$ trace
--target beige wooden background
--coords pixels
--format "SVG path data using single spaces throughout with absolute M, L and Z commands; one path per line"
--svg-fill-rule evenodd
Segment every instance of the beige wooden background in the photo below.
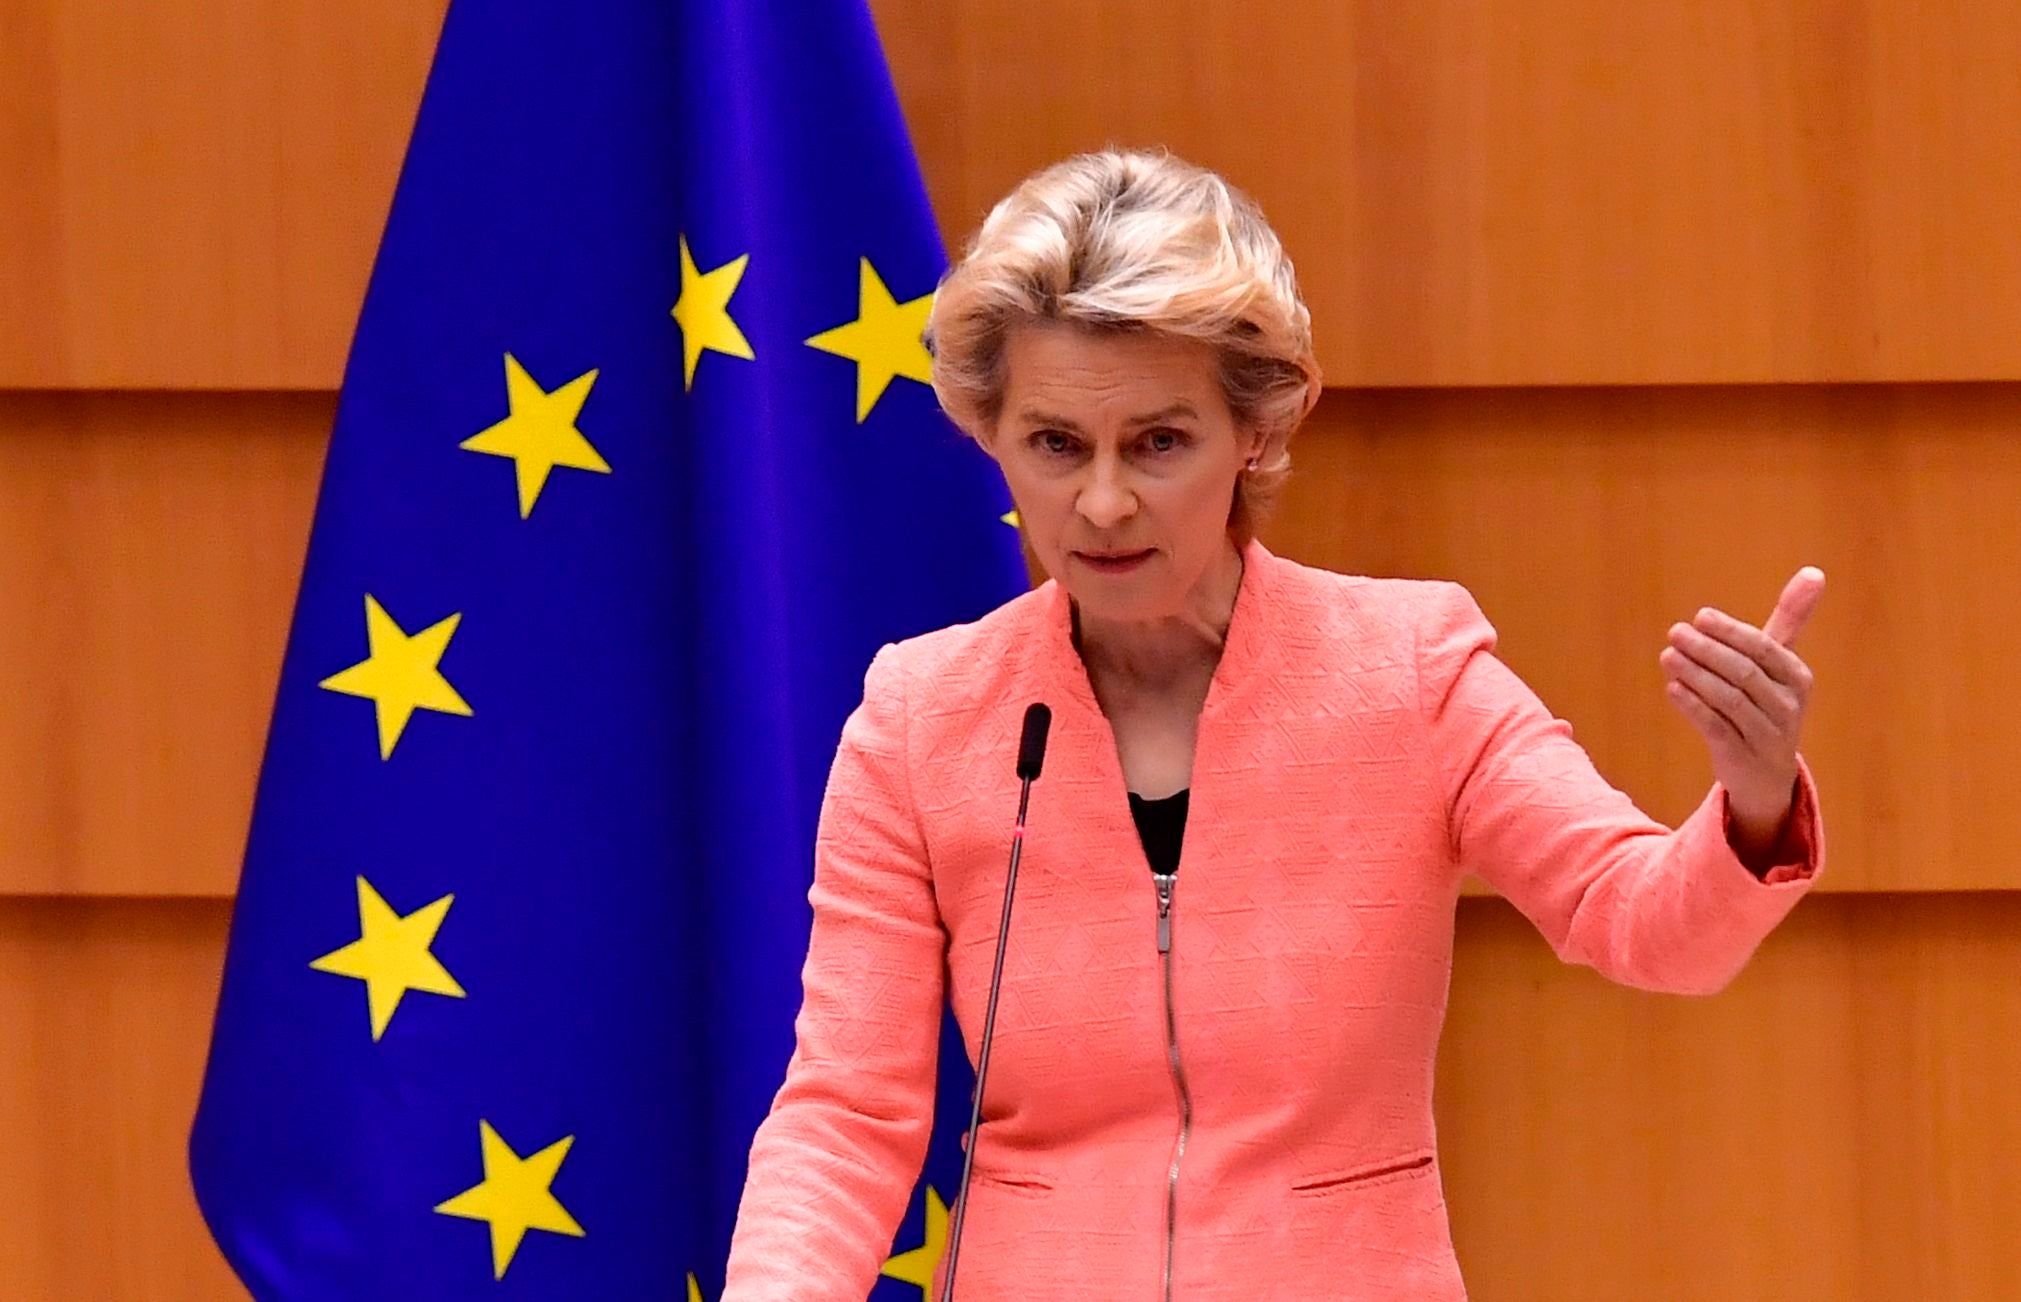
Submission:
M 1712 603 L 1759 622 L 1798 564 L 1822 565 L 1830 588 L 1802 648 L 1819 675 L 1806 749 L 1820 779 L 1831 854 L 1828 878 L 1717 998 L 1656 997 L 1559 965 L 1524 919 L 1496 898 L 1466 899 L 1437 1106 L 1458 1252 L 1480 1302 L 1580 1299 L 2021 1299 L 2021 722 L 2012 677 L 2021 601 L 2021 10 L 2006 0 L 1278 0 L 877 0 L 875 7 L 936 205 L 952 244 L 1019 175 L 1078 147 L 1163 142 L 1253 191 L 1301 267 L 1332 389 L 1295 446 L 1296 488 L 1265 539 L 1281 554 L 1347 571 L 1459 578 L 1502 630 L 1502 652 L 1646 810 L 1675 822 L 1710 781 L 1697 737 L 1662 699 L 1657 655 L 1668 623 Z M 0 757 L 0 1195 L 0 1298 L 192 1300 L 236 1295 L 197 1218 L 182 1165 L 232 892 L 340 367 L 430 53 L 440 8 L 365 0 L 0 0 Z

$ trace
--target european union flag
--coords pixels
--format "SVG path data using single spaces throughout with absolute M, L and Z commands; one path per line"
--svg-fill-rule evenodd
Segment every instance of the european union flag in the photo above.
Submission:
M 815 826 L 840 730 L 880 644 L 980 615 L 1028 586 L 1001 478 L 936 409 L 919 333 L 945 261 L 872 25 L 860 0 L 487 0 L 450 7 L 348 363 L 262 770 L 191 1159 L 202 1212 L 241 1279 L 262 1299 L 695 1298 L 718 1292 L 751 1138 L 784 1077 L 800 1000 Z M 963 1051 L 944 1025 L 944 1090 L 926 1180 L 953 1189 L 970 1094 Z M 917 1197 L 877 1296 L 919 1298 L 935 1262 Z

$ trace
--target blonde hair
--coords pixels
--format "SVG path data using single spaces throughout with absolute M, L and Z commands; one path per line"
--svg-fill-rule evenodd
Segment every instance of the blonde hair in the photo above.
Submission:
M 1059 321 L 1098 331 L 1152 331 L 1205 342 L 1218 354 L 1221 389 L 1236 422 L 1264 433 L 1266 461 L 1238 476 L 1228 529 L 1243 544 L 1270 510 L 1290 470 L 1288 439 L 1318 399 L 1321 379 L 1312 347 L 1309 311 L 1300 296 L 1291 262 L 1255 202 L 1214 172 L 1179 159 L 1168 152 L 1107 149 L 1070 157 L 1030 175 L 994 207 L 940 283 L 925 329 L 933 387 L 943 408 L 966 435 L 983 443 L 1001 415 L 1007 385 L 1006 340 L 1019 322 Z

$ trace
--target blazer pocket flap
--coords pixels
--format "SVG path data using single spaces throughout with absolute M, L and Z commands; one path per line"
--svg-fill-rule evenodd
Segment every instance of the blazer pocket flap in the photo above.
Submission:
M 1055 1187 L 1054 1182 L 1048 1177 L 1028 1171 L 988 1169 L 976 1165 L 970 1172 L 970 1182 L 972 1186 L 982 1184 L 1011 1191 L 1036 1194 L 1052 1192 Z
M 1373 1186 L 1427 1172 L 1434 1164 L 1435 1154 L 1419 1153 L 1403 1158 L 1374 1163 L 1365 1163 L 1296 1177 L 1291 1184 L 1292 1192 L 1299 1194 L 1324 1194 L 1344 1189 Z

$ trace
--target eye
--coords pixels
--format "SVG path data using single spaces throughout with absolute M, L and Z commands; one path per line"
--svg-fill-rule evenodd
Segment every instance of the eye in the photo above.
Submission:
M 1163 454 L 1177 451 L 1186 444 L 1186 438 L 1180 430 L 1159 427 L 1146 434 L 1146 442 L 1153 452 Z M 1169 444 L 1160 446 L 1156 441 L 1160 439 L 1170 440 Z
M 1038 451 L 1052 455 L 1062 454 L 1070 450 L 1073 442 L 1071 437 L 1057 430 L 1039 430 L 1028 436 L 1027 443 Z M 1060 440 L 1057 445 L 1052 440 Z

